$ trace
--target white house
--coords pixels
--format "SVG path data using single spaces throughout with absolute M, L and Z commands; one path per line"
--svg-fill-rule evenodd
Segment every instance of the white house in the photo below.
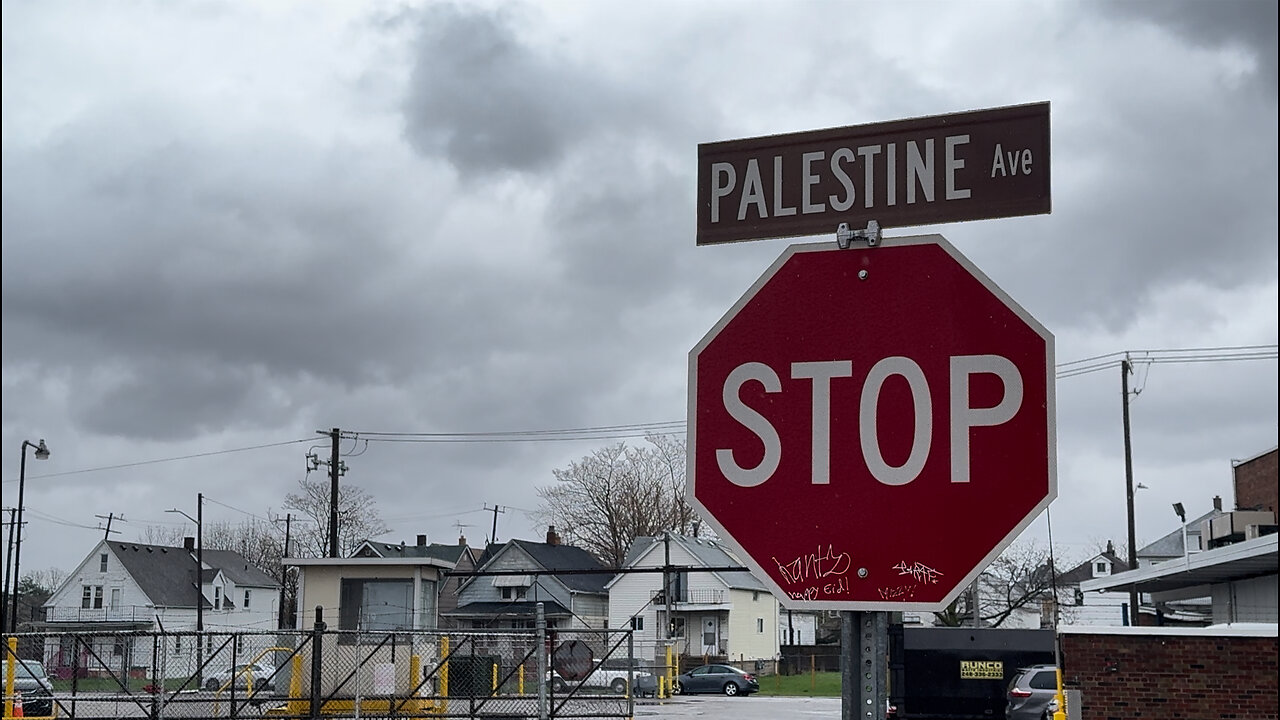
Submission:
M 739 559 L 723 546 L 712 540 L 671 534 L 664 537 L 639 537 L 632 543 L 623 568 L 661 568 L 668 563 L 675 568 L 711 568 L 715 570 L 673 572 L 670 581 L 670 628 L 675 652 L 682 655 L 716 657 L 739 663 L 776 660 L 780 652 L 779 603 L 765 586 L 747 571 L 733 571 L 724 569 L 743 566 Z M 667 597 L 663 591 L 663 573 L 622 573 L 606 585 L 609 595 L 609 627 L 633 627 L 636 657 L 660 661 L 664 658 L 668 632 Z
M 88 674 L 127 667 L 148 674 L 154 661 L 151 643 L 132 643 L 113 633 L 135 630 L 175 634 L 164 660 L 170 661 L 174 676 L 190 670 L 193 639 L 190 635 L 202 620 L 209 657 L 200 657 L 201 664 L 229 646 L 214 639 L 214 634 L 270 631 L 278 626 L 279 584 L 236 552 L 206 549 L 201 552 L 203 565 L 198 565 L 193 541 L 190 537 L 183 548 L 101 540 L 44 604 L 46 618 L 40 629 L 50 633 L 46 641 L 45 660 L 51 672 L 62 675 L 74 671 Z M 98 644 L 64 635 L 54 635 L 60 631 L 101 634 Z

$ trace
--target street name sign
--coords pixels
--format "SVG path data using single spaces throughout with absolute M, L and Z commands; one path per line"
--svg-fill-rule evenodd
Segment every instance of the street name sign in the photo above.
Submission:
M 698 148 L 697 212 L 697 245 L 745 240 L 834 233 L 839 222 L 862 228 L 872 219 L 884 228 L 1050 213 L 1049 102 L 812 131 L 700 144 Z
M 940 610 L 950 603 L 1056 496 L 1056 474 L 1053 336 L 940 235 L 883 239 L 879 245 L 839 249 L 835 242 L 791 245 L 689 353 L 687 495 L 711 525 L 788 607 L 848 610 Z

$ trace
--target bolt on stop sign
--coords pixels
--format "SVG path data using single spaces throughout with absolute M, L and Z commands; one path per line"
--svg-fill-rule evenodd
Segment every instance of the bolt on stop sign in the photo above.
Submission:
M 833 243 L 791 245 L 690 353 L 687 493 L 705 517 L 788 606 L 851 610 L 940 610 L 952 601 L 1056 496 L 1053 336 L 939 235 L 885 239 L 879 246 L 841 250 Z

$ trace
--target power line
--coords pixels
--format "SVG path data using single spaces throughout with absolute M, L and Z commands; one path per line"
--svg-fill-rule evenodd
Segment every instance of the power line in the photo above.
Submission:
M 86 473 L 129 468 L 171 462 L 215 456 L 278 447 L 305 442 L 311 442 L 311 438 L 264 444 L 260 445 L 206 452 L 180 456 L 147 460 L 107 466 L 103 466 L 30 476 L 34 478 L 46 478 L 67 476 Z
M 685 433 L 687 423 L 683 420 L 672 421 L 546 429 L 481 432 L 447 432 L 425 433 L 401 432 L 342 432 L 343 437 L 354 440 L 360 438 L 370 442 L 445 443 L 561 442 L 574 441 L 631 439 L 651 435 L 676 435 Z M 1056 379 L 1062 380 L 1112 368 L 1127 355 L 1133 364 L 1195 364 L 1278 359 L 1280 346 L 1271 344 L 1185 348 L 1163 348 L 1113 352 L 1061 363 L 1056 366 Z M 32 478 L 49 478 L 145 466 L 313 442 L 313 437 L 294 440 L 171 457 L 37 475 Z

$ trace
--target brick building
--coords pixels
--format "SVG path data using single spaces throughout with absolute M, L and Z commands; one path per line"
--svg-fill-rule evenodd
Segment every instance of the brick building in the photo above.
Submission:
M 1084 720 L 1173 720 L 1179 718 L 1199 720 L 1274 720 L 1277 716 L 1277 626 L 1261 624 L 1219 628 L 1082 628 L 1063 628 L 1060 632 L 1064 688 L 1079 691 L 1080 708 L 1069 708 L 1070 716 Z
M 1235 507 L 1240 510 L 1255 510 L 1270 511 L 1275 517 L 1277 506 L 1277 497 L 1280 492 L 1280 469 L 1278 469 L 1278 452 L 1275 447 L 1265 453 L 1243 461 L 1233 461 L 1233 468 L 1235 492 Z

